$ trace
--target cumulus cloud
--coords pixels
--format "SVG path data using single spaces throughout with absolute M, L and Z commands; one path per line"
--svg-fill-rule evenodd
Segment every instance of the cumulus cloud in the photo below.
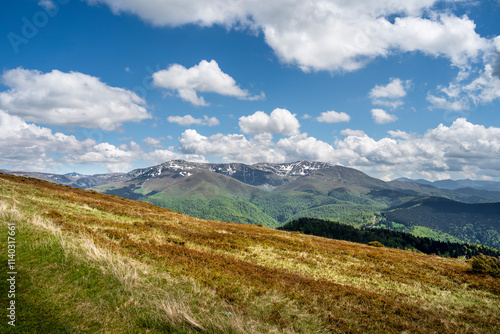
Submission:
M 322 112 L 320 116 L 315 119 L 319 122 L 331 123 L 348 122 L 350 121 L 350 116 L 344 112 L 338 112 L 331 110 L 333 111 Z
M 162 150 L 158 149 L 144 154 L 143 159 L 147 162 L 154 165 L 162 163 L 171 160 L 185 160 L 197 162 L 208 162 L 203 155 L 185 154 L 179 153 L 169 150 Z
M 308 137 L 307 133 L 302 133 L 302 134 L 280 139 L 276 145 L 278 149 L 282 151 L 287 161 L 307 160 L 318 161 L 331 161 L 334 154 L 334 148 L 330 145 L 313 137 Z
M 352 71 L 361 68 L 376 57 L 384 57 L 395 53 L 419 51 L 428 55 L 446 57 L 455 65 L 462 65 L 477 58 L 483 50 L 491 46 L 492 42 L 476 33 L 474 22 L 466 16 L 454 16 L 451 11 L 442 12 L 435 6 L 438 0 L 391 1 L 377 0 L 350 1 L 336 0 L 327 1 L 321 0 L 304 1 L 276 0 L 257 4 L 252 0 L 244 0 L 228 5 L 226 0 L 217 0 L 201 2 L 196 0 L 174 0 L 166 2 L 158 0 L 137 1 L 127 0 L 86 0 L 90 3 L 103 3 L 108 5 L 115 14 L 125 12 L 134 14 L 156 26 L 178 26 L 186 24 L 196 24 L 202 26 L 221 25 L 231 28 L 247 27 L 262 32 L 266 41 L 273 49 L 281 61 L 298 66 L 304 70 Z M 457 2 L 462 0 L 448 0 L 448 2 Z
M 144 139 L 143 138 L 143 142 L 148 145 L 150 146 L 157 147 L 162 147 L 161 140 L 166 139 L 162 137 L 160 138 L 156 138 L 148 137 Z
M 479 56 L 481 52 L 487 49 L 491 46 L 491 41 L 481 37 L 475 32 L 476 24 L 466 16 L 458 17 L 448 14 L 441 14 L 432 20 L 419 17 L 414 17 L 396 18 L 393 28 L 397 31 L 395 35 L 395 43 L 402 51 L 420 51 L 427 54 L 435 56 L 444 56 L 450 59 L 454 65 L 461 65 L 466 64 L 468 60 L 473 60 Z
M 406 96 L 406 91 L 405 87 L 407 84 L 403 85 L 403 82 L 398 78 L 393 78 L 390 83 L 384 86 L 376 85 L 369 93 L 370 97 L 375 99 L 382 98 L 401 98 Z
M 205 115 L 204 114 L 203 119 L 195 118 L 193 116 L 189 115 L 184 115 L 186 116 L 171 116 L 167 117 L 168 122 L 172 123 L 176 123 L 183 126 L 189 126 L 194 124 L 201 125 L 215 126 L 220 124 L 219 120 L 215 117 L 209 117 Z
M 398 78 L 394 78 L 385 86 L 381 85 L 377 85 L 369 91 L 369 96 L 372 100 L 372 103 L 376 105 L 381 105 L 393 108 L 397 108 L 403 104 L 402 98 L 406 96 L 407 92 L 411 85 L 411 80 L 403 81 Z
M 45 168 L 57 165 L 56 160 L 50 155 L 56 152 L 66 154 L 77 151 L 91 149 L 95 142 L 89 139 L 84 141 L 79 141 L 73 136 L 68 136 L 61 133 L 53 133 L 50 129 L 27 123 L 17 116 L 11 116 L 4 111 L 0 110 L 0 150 L 2 153 L 0 156 L 0 165 L 7 165 L 15 168 L 39 170 Z
M 290 113 L 289 110 L 277 108 L 269 115 L 262 111 L 258 111 L 251 115 L 245 116 L 239 118 L 239 124 L 240 128 L 243 133 L 257 134 L 262 133 L 280 134 L 287 135 L 294 135 L 299 133 L 300 124 L 295 115 Z
M 151 117 L 144 106 L 145 101 L 129 90 L 109 86 L 102 82 L 98 78 L 77 72 L 66 73 L 57 70 L 47 73 L 43 73 L 39 71 L 18 68 L 4 72 L 2 78 L 3 84 L 11 88 L 6 91 L 0 93 L 0 107 L 12 115 L 21 116 L 24 120 L 44 124 L 58 125 L 71 127 L 78 126 L 89 128 L 99 128 L 105 130 L 116 130 L 125 122 L 138 122 Z
M 180 98 L 191 103 L 196 106 L 207 106 L 210 104 L 205 101 L 203 97 L 198 96 L 199 92 L 203 93 L 209 92 L 216 93 L 221 95 L 235 97 L 239 99 L 252 100 L 260 99 L 264 96 L 253 96 L 246 90 L 241 89 L 233 78 L 222 71 L 215 60 L 208 61 L 202 60 L 199 64 L 194 66 L 189 69 L 181 65 L 177 64 L 170 65 L 167 69 L 156 72 L 152 75 L 154 86 L 176 91 Z
M 469 79 L 468 81 L 463 79 L 459 74 L 455 80 L 447 87 L 443 87 L 439 86 L 437 92 L 428 94 L 427 99 L 431 104 L 431 108 L 455 111 L 461 111 L 470 109 L 473 105 L 483 105 L 488 104 L 500 99 L 500 78 L 494 74 L 494 70 L 493 65 L 488 63 L 484 67 L 479 74 Z
M 397 116 L 387 113 L 385 110 L 381 109 L 372 109 L 371 112 L 373 120 L 378 124 L 384 124 L 393 122 L 397 120 Z
M 137 152 L 122 150 L 108 143 L 97 143 L 92 139 L 79 140 L 73 136 L 69 136 L 59 132 L 55 133 L 50 129 L 27 123 L 19 117 L 10 115 L 0 109 L 0 150 L 2 154 L 0 158 L 0 165 L 11 166 L 15 168 L 38 170 L 45 170 L 67 164 L 94 164 L 104 166 L 110 171 L 123 171 L 131 166 L 131 162 L 138 159 Z
M 132 166 L 132 162 L 139 160 L 142 153 L 137 146 L 132 143 L 131 150 L 122 149 L 105 142 L 94 145 L 88 152 L 81 152 L 81 154 L 69 154 L 63 157 L 61 161 L 70 165 L 87 164 L 104 166 L 109 172 L 122 172 L 130 170 Z
M 10 169 L 41 171 L 56 171 L 61 167 L 89 165 L 102 166 L 110 172 L 125 172 L 130 170 L 135 162 L 143 160 L 153 164 L 160 163 L 174 159 L 182 159 L 194 161 L 207 162 L 202 155 L 177 153 L 170 150 L 155 149 L 146 153 L 140 145 L 133 141 L 118 147 L 106 142 L 99 143 L 92 139 L 81 139 L 58 132 L 54 132 L 50 129 L 26 122 L 19 117 L 11 115 L 0 109 L 0 161 L 0 165 Z M 142 141 L 153 147 L 161 146 L 160 139 L 148 137 Z
M 494 70 L 492 65 L 487 64 L 484 70 L 480 76 L 464 87 L 464 91 L 467 92 L 469 97 L 476 103 L 481 104 L 485 104 L 493 102 L 495 100 L 500 99 L 500 78 L 494 74 Z
M 189 129 L 184 131 L 179 139 L 180 148 L 182 153 L 187 154 L 191 154 L 222 158 L 225 161 L 230 161 L 250 163 L 261 162 L 275 162 L 284 161 L 284 156 L 273 148 L 272 135 L 265 133 L 255 136 L 249 141 L 244 135 L 238 134 L 232 134 L 224 135 L 220 133 L 207 137 L 200 134 L 195 130 Z
M 391 130 L 387 132 L 391 137 L 395 138 L 410 139 L 412 135 L 404 131 L 398 130 Z
M 287 161 L 303 159 L 315 159 L 360 169 L 374 176 L 387 179 L 403 176 L 416 177 L 422 177 L 431 179 L 454 178 L 468 178 L 499 177 L 500 173 L 497 167 L 500 162 L 500 128 L 472 124 L 463 118 L 459 118 L 448 127 L 441 124 L 422 135 L 412 134 L 401 131 L 389 131 L 391 138 L 373 139 L 361 131 L 347 130 L 342 133 L 348 137 L 341 139 L 337 139 L 332 145 L 303 134 L 280 140 L 277 145 L 277 149 L 282 149 Z
M 470 107 L 469 106 L 465 100 L 464 98 L 455 101 L 447 99 L 446 97 L 441 97 L 430 94 L 427 97 L 427 101 L 428 101 L 432 104 L 432 108 L 436 109 L 440 109 L 454 111 L 459 111 L 466 110 Z
M 434 129 L 430 129 L 423 135 L 408 134 L 400 131 L 390 133 L 394 138 L 384 138 L 377 141 L 367 136 L 363 137 L 348 137 L 335 143 L 336 150 L 340 156 L 344 155 L 353 157 L 347 161 L 350 166 L 357 166 L 381 177 L 383 173 L 390 176 L 399 176 L 403 175 L 433 178 L 464 177 L 479 178 L 487 175 L 499 177 L 499 173 L 495 166 L 500 158 L 500 128 L 491 127 L 487 128 L 481 125 L 475 125 L 460 117 L 448 127 L 441 124 Z
M 51 10 L 55 8 L 55 7 L 54 3 L 50 0 L 40 0 L 38 3 L 38 5 L 48 10 Z
M 361 130 L 345 129 L 341 131 L 340 134 L 345 136 L 362 137 L 367 136 L 365 132 Z

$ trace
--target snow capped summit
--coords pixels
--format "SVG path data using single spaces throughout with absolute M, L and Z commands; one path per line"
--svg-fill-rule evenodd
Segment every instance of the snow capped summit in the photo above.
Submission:
M 275 173 L 280 176 L 305 176 L 310 174 L 310 171 L 325 169 L 335 167 L 329 163 L 315 162 L 303 160 L 299 161 L 290 163 L 277 163 L 279 164 L 271 163 L 261 163 L 253 165 L 257 168 Z
M 75 178 L 79 178 L 88 177 L 88 175 L 85 175 L 74 172 L 72 172 L 64 174 L 64 176 Z
M 249 185 L 267 187 L 275 187 L 297 179 L 319 173 L 325 173 L 338 180 L 342 179 L 344 175 L 348 175 L 347 171 L 341 172 L 346 167 L 335 166 L 328 163 L 309 161 L 304 160 L 288 163 L 259 163 L 251 165 L 240 163 L 203 163 L 191 162 L 183 160 L 171 160 L 156 166 L 131 171 L 127 174 L 131 179 L 138 178 L 143 180 L 162 176 L 169 177 L 177 176 L 188 177 L 196 173 L 196 170 L 206 171 L 227 176 Z

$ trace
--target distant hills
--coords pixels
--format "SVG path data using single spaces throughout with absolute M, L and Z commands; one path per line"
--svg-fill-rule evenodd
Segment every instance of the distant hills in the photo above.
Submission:
M 303 217 L 331 220 L 360 227 L 376 224 L 413 233 L 420 236 L 455 242 L 477 242 L 493 247 L 500 247 L 498 213 L 490 210 L 486 218 L 480 206 L 463 216 L 462 207 L 464 203 L 475 205 L 486 203 L 500 202 L 500 191 L 495 191 L 495 182 L 461 180 L 452 187 L 452 181 L 436 184 L 421 180 L 400 179 L 388 182 L 371 177 L 356 169 L 319 162 L 301 161 L 290 163 L 261 163 L 250 165 L 239 163 L 197 163 L 180 160 L 172 160 L 156 166 L 133 170 L 127 173 L 84 175 L 73 173 L 62 175 L 38 173 L 3 171 L 12 174 L 43 179 L 48 181 L 146 202 L 200 218 L 249 224 L 262 224 L 269 227 L 278 227 L 289 221 Z M 444 199 L 442 207 L 432 204 L 435 199 Z M 491 224 L 486 227 L 478 223 L 488 218 Z M 479 185 L 482 189 L 458 187 L 466 185 Z M 413 217 L 410 221 L 402 217 Z M 453 216 L 451 209 L 457 210 Z M 431 224 L 431 220 L 440 222 Z M 463 226 L 470 226 L 462 231 Z
M 415 180 L 406 178 L 399 178 L 398 181 L 412 182 L 434 186 L 438 188 L 455 190 L 462 188 L 471 188 L 479 190 L 500 191 L 500 182 L 493 181 L 471 180 L 470 179 L 456 180 L 446 179 L 448 180 L 430 181 L 419 179 Z
M 59 184 L 70 186 L 76 188 L 84 189 L 99 185 L 104 183 L 115 182 L 125 179 L 127 177 L 127 173 L 112 173 L 89 175 L 84 175 L 77 173 L 58 174 L 34 172 L 22 171 L 12 171 L 0 169 L 1 173 L 19 176 L 35 178 Z
M 442 180 L 433 182 L 420 179 L 414 180 L 406 178 L 400 178 L 394 181 L 416 183 L 424 185 L 429 185 L 441 189 L 446 189 L 455 191 L 457 193 L 467 194 L 473 196 L 481 197 L 495 201 L 500 201 L 500 182 L 475 180 L 466 179 L 462 180 Z

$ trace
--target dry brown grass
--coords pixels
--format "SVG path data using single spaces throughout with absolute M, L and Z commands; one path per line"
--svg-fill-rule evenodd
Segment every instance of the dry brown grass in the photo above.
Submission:
M 80 240 L 77 244 L 84 257 L 116 276 L 131 292 L 138 286 L 144 287 L 148 277 L 154 277 L 155 292 L 151 298 L 158 312 L 167 317 L 173 326 L 189 323 L 191 328 L 215 332 L 224 328 L 237 332 L 277 332 L 390 333 L 500 333 L 500 279 L 472 273 L 469 264 L 462 261 L 321 238 L 248 225 L 231 224 L 197 219 L 144 203 L 56 185 L 37 180 L 0 175 L 0 200 L 11 203 L 15 200 L 20 211 L 41 217 L 61 231 L 61 240 Z M 172 282 L 182 285 L 185 293 L 181 296 L 161 293 Z M 137 292 L 133 300 L 147 298 L 146 292 Z M 227 327 L 216 327 L 215 322 L 227 322 Z M 209 311 L 220 310 L 210 320 Z

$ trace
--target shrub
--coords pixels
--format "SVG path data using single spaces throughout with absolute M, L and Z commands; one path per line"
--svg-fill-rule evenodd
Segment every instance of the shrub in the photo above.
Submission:
M 368 243 L 368 245 L 376 247 L 384 247 L 384 245 L 378 241 L 372 241 Z
M 476 273 L 481 273 L 490 275 L 494 277 L 500 277 L 500 257 L 498 258 L 492 257 L 481 254 L 471 259 L 472 271 Z

